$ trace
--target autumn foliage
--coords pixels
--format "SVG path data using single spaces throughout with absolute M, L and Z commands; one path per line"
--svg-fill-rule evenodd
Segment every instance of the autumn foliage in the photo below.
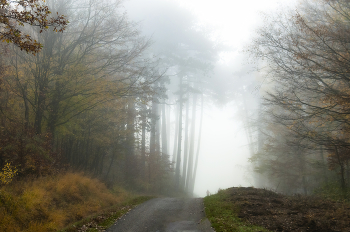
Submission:
M 349 25 L 349 19 L 350 5 L 348 1 L 338 0 L 332 1 L 323 0 L 319 1 L 303 1 L 296 12 L 289 12 L 281 15 L 268 23 L 260 31 L 261 36 L 257 38 L 252 49 L 254 55 L 266 61 L 268 74 L 264 77 L 273 83 L 265 96 L 263 111 L 264 115 L 261 119 L 261 132 L 265 134 L 266 142 L 259 152 L 261 159 L 257 158 L 256 162 L 262 164 L 268 163 L 276 169 L 285 170 L 286 177 L 274 179 L 276 186 L 280 182 L 287 186 L 293 183 L 300 183 L 299 187 L 294 187 L 300 191 L 301 185 L 305 187 L 303 192 L 307 193 L 307 189 L 312 190 L 322 183 L 334 178 L 329 169 L 339 175 L 338 181 L 344 191 L 350 183 L 349 174 L 350 148 L 350 129 L 349 125 L 350 113 L 349 65 L 350 49 L 348 39 L 350 34 Z M 288 165 L 292 165 L 300 171 L 288 173 Z M 289 179 L 288 184 L 284 183 L 285 178 Z M 296 162 L 289 162 L 292 158 Z M 278 124 L 274 129 L 273 124 Z M 264 165 L 259 165 L 261 170 Z
M 121 1 L 86 1 L 86 7 L 80 7 L 81 2 L 67 1 L 53 1 L 49 3 L 35 1 L 16 1 L 12 3 L 2 1 L 0 18 L 3 28 L 0 35 L 4 43 L 1 43 L 2 53 L 0 65 L 0 169 L 9 163 L 18 171 L 13 179 L 20 180 L 29 176 L 35 178 L 57 174 L 69 168 L 89 173 L 102 179 L 111 186 L 118 184 L 141 191 L 154 189 L 163 191 L 171 173 L 168 156 L 164 156 L 159 152 L 150 155 L 147 161 L 139 149 L 141 142 L 138 138 L 142 125 L 146 134 L 149 130 L 147 126 L 152 116 L 149 112 L 152 98 L 164 99 L 164 87 L 154 85 L 163 77 L 157 62 L 147 52 L 150 42 L 142 36 L 134 23 L 129 21 L 126 16 L 120 12 Z M 64 16 L 55 12 L 65 12 Z M 148 149 L 148 145 L 144 144 L 144 149 Z M 76 23 L 67 24 L 68 20 Z M 26 30 L 30 25 L 32 30 Z
M 34 54 L 38 52 L 42 49 L 42 45 L 28 34 L 24 32 L 24 26 L 27 25 L 38 27 L 40 31 L 47 30 L 50 26 L 55 31 L 63 32 L 68 22 L 65 16 L 56 14 L 53 18 L 48 6 L 41 1 L 37 0 L 17 0 L 13 1 L 5 0 L 0 0 L 0 40 L 9 43 L 13 43 L 20 48 L 20 49 Z
M 116 192 L 111 191 L 97 179 L 90 178 L 80 173 L 67 173 L 44 178 L 44 177 L 34 180 L 28 178 L 24 181 L 16 182 L 9 186 L 4 186 L 0 188 L 0 231 L 28 231 L 39 232 L 56 231 L 91 214 L 96 213 L 105 208 L 112 206 L 125 200 L 128 196 L 127 192 L 121 188 Z

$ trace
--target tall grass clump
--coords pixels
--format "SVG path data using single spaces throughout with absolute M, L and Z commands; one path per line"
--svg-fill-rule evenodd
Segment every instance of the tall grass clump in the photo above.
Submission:
M 10 184 L 0 187 L 0 231 L 29 231 L 27 232 L 55 231 L 71 223 L 79 220 L 93 213 L 97 213 L 104 208 L 114 205 L 124 200 L 128 197 L 127 192 L 120 189 L 117 191 L 111 191 L 102 183 L 97 179 L 90 178 L 80 173 L 66 173 L 53 177 L 51 176 L 43 177 L 33 180 L 29 180 L 15 181 Z

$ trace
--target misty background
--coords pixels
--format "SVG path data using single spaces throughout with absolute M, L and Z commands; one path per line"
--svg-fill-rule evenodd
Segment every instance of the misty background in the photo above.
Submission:
M 194 193 L 199 196 L 205 196 L 207 190 L 213 194 L 220 188 L 223 189 L 234 186 L 254 186 L 253 170 L 248 160 L 251 154 L 249 150 L 249 139 L 246 131 L 248 126 L 246 119 L 257 110 L 260 94 L 260 85 L 259 74 L 255 72 L 255 65 L 250 62 L 248 55 L 245 51 L 263 20 L 264 14 L 272 14 L 286 6 L 293 6 L 293 1 L 283 0 L 234 2 L 230 1 L 171 1 L 153 0 L 149 1 L 133 0 L 127 0 L 124 5 L 125 10 L 130 18 L 137 22 L 144 36 L 150 37 L 155 48 L 169 40 L 180 40 L 185 32 L 177 29 L 186 28 L 189 24 L 194 30 L 198 29 L 205 31 L 205 36 L 212 42 L 207 46 L 217 46 L 218 50 L 213 64 L 213 68 L 207 78 L 212 88 L 212 92 L 205 102 L 201 148 L 197 178 Z M 200 121 L 199 115 L 196 121 Z

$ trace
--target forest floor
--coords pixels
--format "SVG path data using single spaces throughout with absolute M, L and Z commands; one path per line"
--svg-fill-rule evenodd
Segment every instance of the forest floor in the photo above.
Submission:
M 301 195 L 287 196 L 263 189 L 238 187 L 236 188 L 230 188 L 226 190 L 221 190 L 221 200 L 231 204 L 236 209 L 237 217 L 244 221 L 254 225 L 260 226 L 272 231 L 296 231 L 300 232 L 309 231 L 325 232 L 350 231 L 350 204 L 338 202 L 312 196 L 303 196 Z

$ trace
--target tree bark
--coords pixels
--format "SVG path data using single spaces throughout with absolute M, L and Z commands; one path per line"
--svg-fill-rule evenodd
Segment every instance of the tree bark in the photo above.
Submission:
M 179 118 L 179 111 L 178 113 L 179 106 L 176 106 L 175 113 L 176 117 L 175 122 L 175 131 L 173 147 L 172 165 L 172 168 L 173 170 L 176 163 L 177 150 L 178 136 L 178 130 L 179 126 L 178 128 Z
M 176 190 L 180 190 L 180 174 L 181 156 L 182 137 L 182 119 L 183 101 L 183 84 L 182 86 L 183 81 L 183 77 L 184 76 L 180 75 L 180 88 L 179 95 L 180 93 L 179 100 L 179 109 L 178 116 L 179 114 L 178 132 L 177 157 L 176 161 L 175 180 L 175 188 Z
M 135 117 L 135 106 L 134 99 L 130 97 L 128 101 L 127 118 L 127 126 L 126 155 L 126 160 L 125 170 L 126 180 L 128 184 L 132 186 L 134 184 L 134 180 L 137 173 L 137 169 L 135 161 L 135 148 L 134 150 L 135 142 L 135 127 L 134 123 Z
M 337 146 L 334 146 L 336 155 L 338 162 L 339 166 L 340 166 L 341 182 L 341 187 L 344 193 L 346 191 L 345 176 L 344 164 L 341 160 L 339 152 Z
M 146 128 L 147 122 L 146 111 L 147 109 L 145 105 L 142 105 L 141 116 L 142 125 L 141 126 L 142 133 L 141 144 L 141 162 L 140 167 L 141 175 L 143 176 L 145 175 L 146 159 Z
M 162 155 L 168 156 L 168 143 L 167 128 L 166 111 L 165 107 L 165 103 L 163 103 L 162 106 L 162 136 L 161 134 L 162 142 Z
M 186 110 L 185 129 L 184 147 L 183 158 L 184 156 L 182 172 L 181 184 L 181 188 L 185 189 L 186 183 L 186 178 L 188 159 L 188 151 L 189 153 L 188 147 L 189 137 L 188 139 L 189 121 L 189 93 L 187 93 Z
M 193 175 L 190 188 L 190 192 L 193 193 L 196 179 L 197 168 L 198 166 L 198 162 L 200 150 L 201 139 L 202 131 L 203 118 L 204 112 L 204 98 L 202 93 L 201 100 L 201 114 L 200 125 L 198 139 L 198 143 L 197 147 L 196 158 L 194 168 Z
M 193 98 L 192 117 L 191 133 L 190 135 L 191 139 L 190 142 L 189 157 L 188 168 L 186 186 L 186 191 L 190 193 L 192 196 L 193 192 L 192 188 L 193 178 L 193 163 L 194 155 L 195 135 L 195 130 L 196 122 L 195 124 L 196 118 L 196 112 L 197 98 L 197 94 L 194 94 Z

